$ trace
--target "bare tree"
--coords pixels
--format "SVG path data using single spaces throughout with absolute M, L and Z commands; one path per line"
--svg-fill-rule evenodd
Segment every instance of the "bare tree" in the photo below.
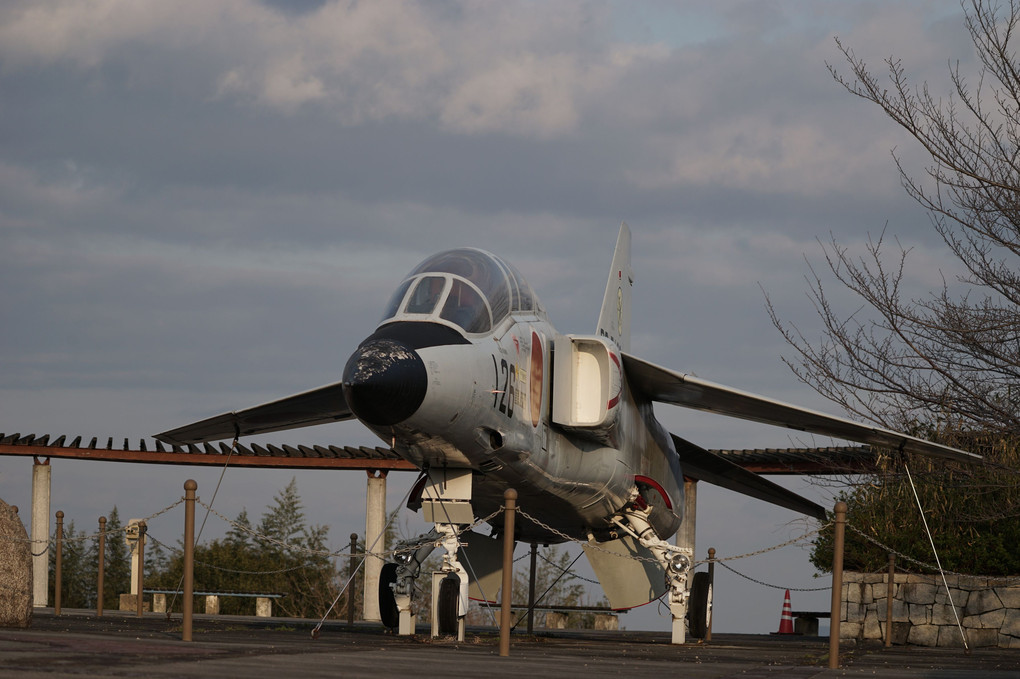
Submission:
M 798 377 L 824 396 L 865 419 L 945 439 L 957 432 L 1010 435 L 1020 432 L 1020 198 L 1020 65 L 1012 43 L 1020 20 L 1018 0 L 1004 4 L 975 0 L 965 9 L 966 24 L 981 64 L 975 81 L 967 79 L 957 64 L 948 68 L 953 95 L 947 101 L 931 95 L 927 83 L 912 85 L 899 59 L 887 58 L 885 75 L 879 78 L 851 48 L 836 40 L 849 72 L 829 66 L 834 79 L 851 93 L 877 105 L 916 140 L 930 158 L 922 180 L 910 175 L 897 155 L 896 161 L 906 192 L 929 212 L 933 227 L 964 267 L 965 274 L 923 297 L 911 298 L 903 291 L 909 250 L 882 237 L 869 241 L 865 254 L 853 255 L 833 237 L 824 247 L 825 263 L 836 284 L 852 292 L 861 302 L 854 313 L 837 311 L 816 267 L 811 269 L 809 293 L 823 325 L 822 339 L 810 340 L 794 325 L 783 321 L 769 302 L 772 321 L 798 353 L 795 360 L 786 360 Z

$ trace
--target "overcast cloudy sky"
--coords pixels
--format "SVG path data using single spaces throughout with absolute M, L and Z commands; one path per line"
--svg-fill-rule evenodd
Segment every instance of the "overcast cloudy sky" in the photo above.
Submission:
M 953 1 L 431 2 L 11 0 L 0 5 L 0 376 L 0 431 L 134 438 L 336 380 L 349 353 L 372 330 L 393 287 L 414 264 L 437 250 L 469 244 L 502 254 L 526 274 L 561 332 L 592 332 L 619 223 L 631 224 L 636 272 L 633 353 L 707 379 L 827 410 L 830 406 L 797 382 L 780 358 L 791 353 L 768 321 L 762 287 L 785 317 L 811 332 L 813 320 L 804 277 L 830 232 L 853 249 L 884 226 L 911 248 L 909 283 L 924 291 L 953 267 L 922 211 L 903 195 L 890 153 L 893 148 L 920 172 L 922 165 L 909 140 L 874 108 L 835 85 L 825 63 L 843 68 L 835 36 L 875 65 L 895 54 L 914 78 L 944 85 L 948 60 L 974 61 L 959 4 Z M 149 514 L 173 502 L 190 476 L 209 499 L 220 470 L 53 461 L 54 507 L 88 528 L 116 502 L 124 518 Z M 799 529 L 793 514 L 702 485 L 697 547 L 733 555 L 782 542 Z M 337 548 L 363 526 L 364 476 L 340 473 L 296 475 L 310 521 L 329 524 Z M 717 584 L 716 631 L 767 632 L 777 629 L 783 594 L 721 572 Z M 788 446 L 788 432 L 659 408 L 673 431 L 708 448 Z M 215 505 L 231 517 L 245 507 L 256 517 L 294 474 L 228 470 Z M 733 566 L 784 588 L 818 586 L 804 551 L 795 549 Z M 292 443 L 377 444 L 356 422 L 279 436 Z M 30 459 L 1 458 L 0 498 L 29 507 Z M 827 608 L 828 593 L 794 594 L 794 608 Z M 390 475 L 390 505 L 397 503 L 411 479 Z M 668 621 L 631 615 L 623 624 L 668 629 Z M 799 479 L 790 483 L 829 504 L 827 493 Z M 174 542 L 176 519 L 153 529 Z

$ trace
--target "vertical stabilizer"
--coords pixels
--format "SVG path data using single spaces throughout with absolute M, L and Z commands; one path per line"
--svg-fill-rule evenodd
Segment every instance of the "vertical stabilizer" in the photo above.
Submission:
M 630 250 L 631 236 L 629 228 L 624 222 L 621 226 L 612 262 L 602 307 L 596 331 L 598 335 L 608 338 L 615 342 L 622 351 L 629 351 L 631 315 L 630 305 L 633 280 Z

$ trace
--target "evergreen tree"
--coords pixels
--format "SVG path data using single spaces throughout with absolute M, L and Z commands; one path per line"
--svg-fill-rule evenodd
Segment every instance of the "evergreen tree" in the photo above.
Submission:
M 295 479 L 292 480 L 265 510 L 256 531 L 259 537 L 249 535 L 251 523 L 246 510 L 241 511 L 224 537 L 195 546 L 194 580 L 196 590 L 278 593 L 287 595 L 273 603 L 282 616 L 311 617 L 320 615 L 327 609 L 338 591 L 338 578 L 331 557 L 309 553 L 305 550 L 326 551 L 328 529 L 323 526 L 307 526 Z M 165 570 L 155 574 L 152 581 L 160 588 L 177 588 L 183 569 L 183 551 L 177 550 L 169 559 Z M 221 614 L 254 614 L 255 600 L 243 597 L 224 597 L 220 603 Z M 334 611 L 334 617 L 340 616 L 344 609 Z M 180 608 L 176 601 L 173 608 Z
M 119 608 L 119 595 L 130 592 L 130 552 L 126 542 L 118 510 L 115 505 L 109 514 L 106 526 L 107 534 L 105 542 L 104 609 L 115 610 Z
M 91 540 L 85 540 L 87 533 L 75 529 L 74 521 L 63 527 L 63 537 L 61 547 L 61 606 L 68 608 L 91 608 L 95 606 L 97 565 L 96 548 Z M 55 594 L 56 562 L 56 547 L 49 550 L 50 571 L 49 576 L 49 590 L 51 598 Z M 54 541 L 57 536 L 54 530 Z

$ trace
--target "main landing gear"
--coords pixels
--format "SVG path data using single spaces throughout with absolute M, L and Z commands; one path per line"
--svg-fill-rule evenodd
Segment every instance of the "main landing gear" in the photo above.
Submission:
M 648 519 L 650 508 L 639 509 L 633 506 L 625 510 L 612 521 L 651 552 L 663 570 L 668 588 L 668 600 L 672 621 L 672 644 L 683 644 L 685 640 L 685 622 L 689 620 L 691 635 L 700 638 L 705 636 L 711 613 L 711 592 L 706 573 L 692 573 L 693 563 L 693 550 L 670 544 L 657 535 Z
M 464 640 L 465 622 L 468 606 L 469 581 L 467 572 L 456 556 L 461 545 L 458 536 L 458 525 L 438 523 L 429 532 L 398 545 L 401 555 L 397 563 L 388 563 L 383 566 L 379 589 L 380 612 L 384 626 L 397 629 L 399 635 L 410 635 L 415 633 L 416 614 L 412 610 L 415 581 L 425 560 L 439 546 L 446 551 L 440 570 L 433 574 L 432 637 L 456 634 L 460 641 Z

